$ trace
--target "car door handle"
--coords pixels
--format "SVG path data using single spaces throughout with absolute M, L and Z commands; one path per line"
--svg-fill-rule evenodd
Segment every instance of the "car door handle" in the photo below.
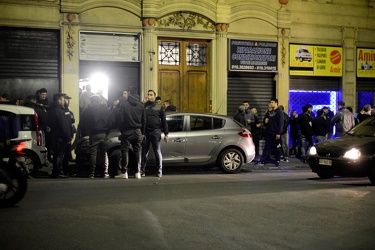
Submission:
M 173 140 L 175 142 L 184 142 L 187 140 L 185 139 L 178 138 Z
M 211 138 L 213 139 L 221 139 L 221 137 L 216 135 Z

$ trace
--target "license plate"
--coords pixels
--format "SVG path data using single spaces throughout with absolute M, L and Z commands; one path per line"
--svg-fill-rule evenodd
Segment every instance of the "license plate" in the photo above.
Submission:
M 322 165 L 332 166 L 332 160 L 324 159 L 319 159 L 319 164 Z

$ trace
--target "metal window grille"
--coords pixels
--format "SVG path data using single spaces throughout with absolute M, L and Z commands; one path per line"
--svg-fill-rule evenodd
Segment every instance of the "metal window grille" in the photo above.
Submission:
M 334 113 L 337 108 L 337 97 L 338 93 L 335 91 L 321 91 L 293 90 L 289 90 L 289 115 L 292 110 L 296 110 L 298 115 L 302 113 L 302 107 L 310 103 L 313 107 L 313 112 L 316 114 L 317 111 L 325 106 L 329 107 Z
M 374 92 L 357 92 L 357 107 L 360 108 L 361 108 L 366 105 L 369 104 L 372 106 L 374 106 Z
M 206 51 L 207 45 L 205 44 L 197 44 L 189 43 L 186 48 L 186 55 L 187 65 L 190 66 L 206 66 Z
M 159 51 L 158 60 L 160 65 L 179 65 L 180 63 L 180 44 L 177 42 L 160 42 L 159 45 Z

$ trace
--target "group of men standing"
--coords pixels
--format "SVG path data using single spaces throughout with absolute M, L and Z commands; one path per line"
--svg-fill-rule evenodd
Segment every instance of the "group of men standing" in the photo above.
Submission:
M 106 105 L 101 104 L 99 96 L 93 95 L 89 97 L 91 103 L 87 107 L 83 112 L 81 119 L 80 129 L 85 131 L 89 136 L 91 173 L 89 177 L 94 178 L 97 165 L 101 165 L 99 171 L 103 172 L 103 177 L 108 178 L 109 176 L 104 161 L 106 152 L 105 141 L 111 129 L 119 129 L 121 133 L 120 140 L 121 159 L 120 161 L 121 173 L 114 178 L 127 179 L 130 166 L 129 161 L 129 149 L 131 144 L 134 153 L 136 166 L 135 174 L 135 178 L 139 179 L 145 175 L 146 164 L 150 146 L 151 145 L 155 154 L 157 173 L 157 177 L 162 177 L 162 155 L 160 147 L 162 129 L 164 134 L 164 141 L 168 143 L 168 129 L 164 107 L 155 101 L 156 95 L 155 91 L 151 90 L 148 91 L 148 101 L 144 103 L 141 102 L 138 94 L 136 94 L 134 87 L 124 91 L 122 96 L 110 112 Z M 96 156 L 100 156 L 99 161 Z

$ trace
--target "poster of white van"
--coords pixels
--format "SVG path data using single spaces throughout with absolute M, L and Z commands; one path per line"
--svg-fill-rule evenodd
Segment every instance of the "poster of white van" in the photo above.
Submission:
M 374 49 L 357 48 L 357 77 L 365 77 L 374 78 L 375 76 L 375 49 Z
M 312 55 L 309 51 L 309 50 L 303 47 L 301 47 L 297 49 L 295 53 L 295 59 L 300 61 L 301 62 L 306 61 L 310 62 L 312 59 Z

